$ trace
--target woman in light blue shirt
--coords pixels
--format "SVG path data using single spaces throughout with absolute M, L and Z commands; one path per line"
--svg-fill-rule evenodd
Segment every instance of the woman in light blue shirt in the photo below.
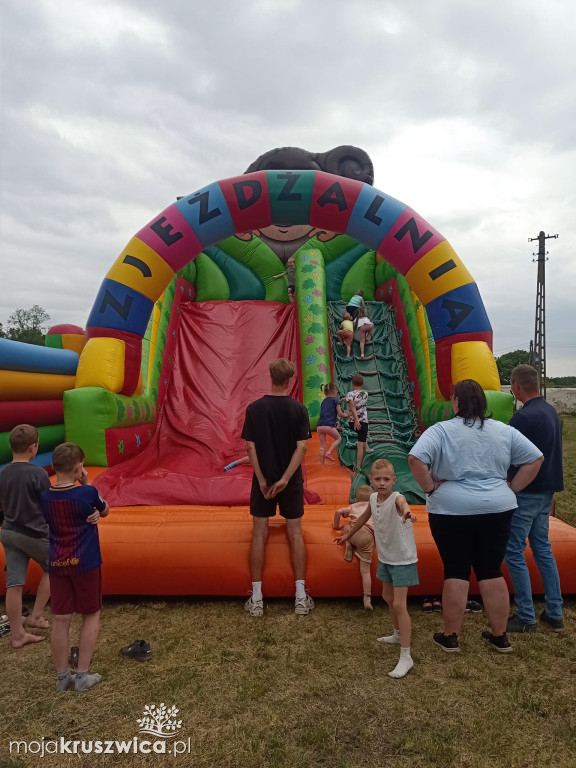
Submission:
M 452 420 L 437 423 L 425 431 L 410 452 L 409 462 L 413 475 L 427 495 L 426 507 L 432 534 L 444 565 L 443 607 L 445 632 L 434 634 L 434 641 L 446 651 L 460 651 L 458 637 L 461 630 L 469 588 L 470 573 L 473 567 L 492 631 L 482 635 L 497 651 L 509 653 L 512 649 L 505 633 L 509 609 L 508 589 L 500 570 L 506 548 L 513 511 L 517 505 L 515 494 L 534 479 L 543 460 L 542 453 L 516 429 L 485 416 L 487 406 L 485 394 L 477 382 L 468 379 L 456 383 L 452 399 L 455 416 Z M 519 471 L 510 484 L 505 481 L 509 465 L 520 466 Z

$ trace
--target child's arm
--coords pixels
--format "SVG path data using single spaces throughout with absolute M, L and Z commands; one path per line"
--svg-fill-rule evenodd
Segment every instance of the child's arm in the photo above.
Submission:
M 107 517 L 109 513 L 109 505 L 105 502 L 103 502 L 105 506 L 102 510 L 97 509 L 99 508 L 94 508 L 94 512 L 86 518 L 87 523 L 97 524 L 99 519 Z
M 255 443 L 250 441 L 246 441 L 246 447 L 249 460 L 260 486 L 260 489 L 265 499 L 270 498 L 269 492 L 270 490 L 268 486 L 259 464 L 256 449 Z
M 109 505 L 98 495 L 99 502 L 103 505 L 102 508 L 94 507 L 94 511 L 86 519 L 86 521 L 93 524 L 97 524 L 98 520 L 101 518 L 107 517 L 109 513 Z M 82 485 L 91 485 L 89 479 L 88 473 L 83 466 L 81 474 L 77 481 Z
M 285 271 L 283 272 L 273 276 L 273 279 L 277 279 L 287 275 L 287 271 Z
M 408 460 L 409 466 L 416 481 L 427 495 L 430 495 L 436 491 L 439 486 L 443 484 L 446 480 L 435 480 L 432 476 L 427 464 L 412 455 L 408 455 Z
M 398 514 L 401 518 L 404 524 L 408 519 L 416 523 L 417 517 L 411 513 L 411 509 L 403 495 L 399 494 L 396 498 L 396 510 Z
M 354 535 L 357 531 L 361 529 L 370 518 L 371 514 L 370 502 L 368 502 L 365 510 L 340 538 L 333 539 L 339 545 L 343 544 Z
M 349 404 L 350 412 L 353 418 L 354 424 L 355 429 L 360 429 L 360 422 L 358 418 L 358 415 L 356 406 L 354 402 L 355 401 L 349 400 Z
M 337 408 L 336 406 L 337 414 L 340 418 L 347 418 L 347 413 L 343 411 L 339 403 L 337 403 Z
M 338 530 L 342 530 L 342 526 L 340 524 L 340 520 L 342 517 L 349 518 L 351 511 L 350 505 L 349 507 L 339 509 L 335 512 L 333 524 L 333 529 Z
M 308 444 L 308 439 L 297 441 L 296 448 L 292 456 L 290 463 L 282 476 L 269 490 L 269 495 L 265 498 L 273 498 L 280 492 L 285 489 L 290 479 L 302 462 L 306 453 Z
M 248 456 L 245 456 L 237 460 L 233 461 L 224 467 L 224 471 L 228 471 L 233 468 L 237 466 L 248 464 L 250 463 L 250 460 Z

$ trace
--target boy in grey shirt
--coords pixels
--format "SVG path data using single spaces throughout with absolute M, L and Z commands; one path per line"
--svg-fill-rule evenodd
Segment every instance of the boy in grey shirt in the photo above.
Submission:
M 4 516 L 0 538 L 5 551 L 6 569 L 6 610 L 11 631 L 11 646 L 17 650 L 28 644 L 40 642 L 46 638 L 25 631 L 22 619 L 22 594 L 30 558 L 38 563 L 43 571 L 33 609 L 27 621 L 27 628 L 48 629 L 50 625 L 44 617 L 44 610 L 50 595 L 50 589 L 47 571 L 49 555 L 48 528 L 40 509 L 40 495 L 51 486 L 46 470 L 30 463 L 38 451 L 39 432 L 34 426 L 20 424 L 12 429 L 9 438 L 13 459 L 0 473 L 0 509 Z

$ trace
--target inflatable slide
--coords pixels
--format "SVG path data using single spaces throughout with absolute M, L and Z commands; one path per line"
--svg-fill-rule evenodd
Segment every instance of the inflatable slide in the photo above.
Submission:
M 224 473 L 224 465 L 246 454 L 241 432 L 246 405 L 269 390 L 268 363 L 277 356 L 294 360 L 298 371 L 289 394 L 306 404 L 313 430 L 319 415 L 323 384 L 334 380 L 342 397 L 350 388 L 353 374 L 362 372 L 369 395 L 369 449 L 360 468 L 354 471 L 355 436 L 343 421 L 338 464 L 320 465 L 315 433 L 306 455 L 304 536 L 308 555 L 307 585 L 315 596 L 359 595 L 360 579 L 356 565 L 344 562 L 330 525 L 336 508 L 347 504 L 376 458 L 387 458 L 395 465 L 398 490 L 404 492 L 419 518 L 415 525 L 421 585 L 414 594 L 440 592 L 443 570 L 427 525 L 422 496 L 407 467 L 407 453 L 423 429 L 453 415 L 449 400 L 452 383 L 470 377 L 482 384 L 493 416 L 507 423 L 513 411 L 512 396 L 502 393 L 492 350 L 492 331 L 475 281 L 445 238 L 407 205 L 373 188 L 370 159 L 360 150 L 344 146 L 329 153 L 286 161 L 286 149 L 264 155 L 243 175 L 217 182 L 176 200 L 135 234 L 106 274 L 82 335 L 52 328 L 50 349 L 40 350 L 33 363 L 11 357 L 14 341 L 0 347 L 0 412 L 4 434 L 17 422 L 26 421 L 51 430 L 41 437 L 42 464 L 48 467 L 50 450 L 64 438 L 82 445 L 93 481 L 112 508 L 111 516 L 100 525 L 106 594 L 244 595 L 249 588 L 248 555 L 252 527 L 248 507 L 251 472 L 245 465 Z M 361 288 L 376 330 L 362 360 L 355 340 L 351 361 L 337 343 L 336 334 L 347 300 Z M 267 595 L 291 595 L 293 584 L 283 520 L 272 520 L 264 578 Z M 551 536 L 565 591 L 576 592 L 576 577 L 570 563 L 576 551 L 576 530 L 552 519 Z M 289 256 L 296 262 L 296 300 L 291 302 L 283 274 Z

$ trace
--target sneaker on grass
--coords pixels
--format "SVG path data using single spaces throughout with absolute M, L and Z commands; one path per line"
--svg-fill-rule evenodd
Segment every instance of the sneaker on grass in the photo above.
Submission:
M 482 638 L 488 642 L 495 650 L 501 653 L 510 653 L 513 649 L 507 637 L 506 633 L 500 636 L 495 636 L 489 631 L 482 631 Z
M 549 625 L 553 631 L 559 632 L 564 629 L 564 623 L 562 618 L 557 619 L 550 617 L 547 613 L 545 609 L 540 616 L 540 621 Z
M 523 622 L 516 612 L 509 617 L 506 628 L 506 633 L 532 633 L 536 632 L 536 623 Z
M 295 598 L 295 613 L 298 615 L 306 615 L 315 608 L 314 601 L 310 595 L 308 595 L 304 598 Z
M 478 602 L 474 600 L 469 599 L 466 604 L 465 612 L 469 612 L 478 613 L 482 612 L 482 605 Z
M 263 600 L 254 600 L 251 595 L 245 603 L 244 607 L 246 611 L 248 611 L 250 616 L 255 617 L 263 615 Z
M 456 633 L 449 635 L 440 632 L 433 634 L 433 641 L 442 648 L 445 652 L 459 652 L 460 650 L 459 642 Z

